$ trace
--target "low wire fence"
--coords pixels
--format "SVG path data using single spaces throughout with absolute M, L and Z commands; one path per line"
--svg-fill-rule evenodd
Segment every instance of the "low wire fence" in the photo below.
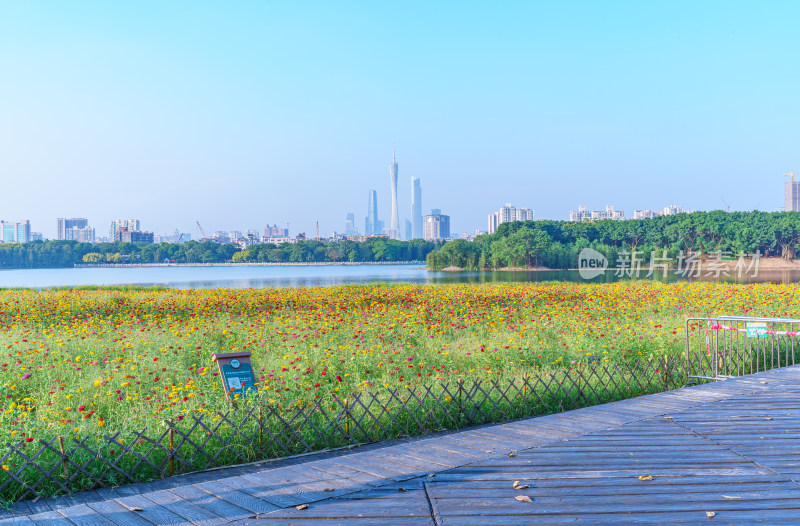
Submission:
M 613 363 L 575 364 L 572 368 L 550 373 L 523 374 L 511 379 L 462 381 L 374 391 L 361 391 L 345 398 L 334 397 L 288 408 L 252 402 L 224 413 L 187 417 L 180 421 L 165 421 L 162 427 L 81 437 L 55 437 L 6 445 L 0 456 L 0 499 L 9 502 L 152 480 L 205 469 L 283 457 L 344 446 L 417 435 L 564 411 L 679 388 L 687 378 L 686 362 L 677 356 L 658 359 Z
M 734 316 L 688 318 L 686 322 L 686 359 L 689 381 L 718 380 L 760 372 L 775 368 L 793 365 L 800 362 L 800 319 L 743 317 Z

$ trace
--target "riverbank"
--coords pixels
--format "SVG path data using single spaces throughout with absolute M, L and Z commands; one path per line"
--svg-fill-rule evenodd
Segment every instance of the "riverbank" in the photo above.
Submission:
M 180 267 L 284 267 L 299 266 L 303 267 L 308 266 L 349 266 L 372 265 L 425 265 L 424 261 L 375 262 L 374 262 L 348 262 L 257 262 L 251 263 L 247 262 L 241 263 L 230 262 L 224 263 L 93 263 L 75 264 L 72 268 L 135 268 L 150 267 L 157 268 Z

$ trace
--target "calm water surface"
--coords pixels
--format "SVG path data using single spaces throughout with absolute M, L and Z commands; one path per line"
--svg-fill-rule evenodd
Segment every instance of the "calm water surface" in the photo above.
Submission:
M 437 283 L 531 282 L 556 280 L 574 282 L 585 282 L 576 271 L 531 271 L 513 272 L 475 271 L 453 272 L 429 271 L 417 263 L 394 265 L 250 266 L 180 267 L 137 267 L 10 270 L 0 271 L 0 288 L 15 287 L 32 287 L 37 288 L 90 285 L 160 285 L 181 289 L 230 287 L 235 288 L 289 287 L 325 286 L 385 282 L 428 284 Z M 741 279 L 722 277 L 724 281 L 789 283 L 800 282 L 800 271 L 761 271 L 758 276 Z M 620 279 L 610 271 L 590 282 L 612 282 Z M 677 281 L 684 278 L 670 274 L 666 280 L 661 275 L 658 281 Z M 716 280 L 712 277 L 701 279 Z

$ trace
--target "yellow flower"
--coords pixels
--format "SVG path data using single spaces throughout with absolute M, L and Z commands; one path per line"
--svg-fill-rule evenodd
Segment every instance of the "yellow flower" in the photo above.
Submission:
M 2 467 L 3 470 L 5 471 L 9 471 L 10 468 L 7 465 L 3 464 Z

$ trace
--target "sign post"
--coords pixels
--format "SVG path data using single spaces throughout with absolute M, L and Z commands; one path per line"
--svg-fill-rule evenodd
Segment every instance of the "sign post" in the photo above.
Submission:
M 212 360 L 217 363 L 224 389 L 229 400 L 233 401 L 238 393 L 240 399 L 245 399 L 250 391 L 255 392 L 256 390 L 254 373 L 250 361 L 251 352 L 241 352 L 212 354 Z

